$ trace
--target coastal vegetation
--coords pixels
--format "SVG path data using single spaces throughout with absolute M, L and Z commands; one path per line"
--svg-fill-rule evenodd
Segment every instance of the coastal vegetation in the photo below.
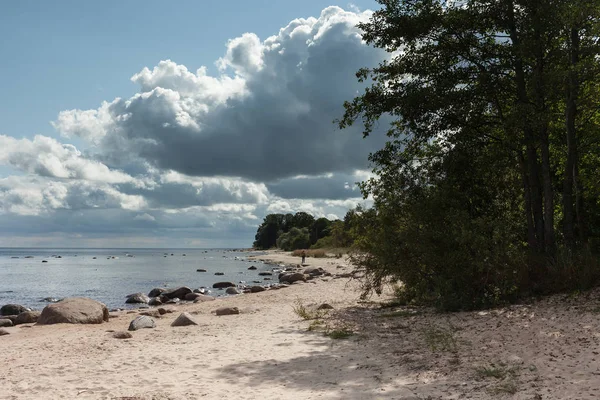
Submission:
M 354 231 L 352 262 L 365 271 L 364 292 L 380 292 L 384 283 L 402 282 L 402 297 L 411 301 L 431 304 L 442 310 L 476 309 L 504 304 L 525 296 L 589 289 L 600 281 L 600 182 L 597 175 L 600 164 L 600 75 L 599 52 L 600 3 L 587 1 L 468 0 L 459 2 L 379 0 L 382 8 L 360 26 L 366 43 L 386 50 L 391 56 L 376 66 L 359 70 L 356 77 L 367 85 L 362 94 L 345 104 L 345 113 L 338 122 L 341 129 L 360 121 L 365 138 L 389 121 L 386 147 L 370 155 L 374 177 L 361 184 L 362 195 L 374 198 L 374 207 L 356 213 L 361 231 Z

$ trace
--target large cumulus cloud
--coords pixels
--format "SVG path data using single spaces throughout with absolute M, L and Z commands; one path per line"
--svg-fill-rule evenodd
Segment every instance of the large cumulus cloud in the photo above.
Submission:
M 317 18 L 293 20 L 277 34 L 262 41 L 255 34 L 246 34 L 229 42 L 225 56 L 216 62 L 223 73 L 217 77 L 207 76 L 205 67 L 192 74 L 186 67 L 169 60 L 161 62 L 151 70 L 146 68 L 131 79 L 140 86 L 140 92 L 128 99 L 116 99 L 110 103 L 105 103 L 97 110 L 73 110 L 62 112 L 54 124 L 57 130 L 66 135 L 76 135 L 96 142 L 107 163 L 127 169 L 134 156 L 160 169 L 171 169 L 187 175 L 202 176 L 235 176 L 263 182 L 302 174 L 309 175 L 337 172 L 347 173 L 366 167 L 368 154 L 381 146 L 383 138 L 376 137 L 364 140 L 357 130 L 339 131 L 332 122 L 341 115 L 343 102 L 355 96 L 360 87 L 354 75 L 360 67 L 377 63 L 385 56 L 382 52 L 363 43 L 356 24 L 371 14 L 348 12 L 336 7 L 329 7 Z
M 351 99 L 362 89 L 354 74 L 359 68 L 377 64 L 386 54 L 365 44 L 355 24 L 370 17 L 370 12 L 347 12 L 338 7 L 328 7 L 317 18 L 295 19 L 273 36 L 263 39 L 250 32 L 228 41 L 223 56 L 215 61 L 217 73 L 210 75 L 206 66 L 194 71 L 171 60 L 164 60 L 133 75 L 131 79 L 139 89 L 133 96 L 104 101 L 96 110 L 63 110 L 52 124 L 66 142 L 77 136 L 81 148 L 44 136 L 21 139 L 0 135 L 0 166 L 7 166 L 21 175 L 0 178 L 0 239 L 4 245 L 60 245 L 60 240 L 83 245 L 209 246 L 250 244 L 257 226 L 267 213 L 306 211 L 318 217 L 339 218 L 363 199 L 355 183 L 369 177 L 367 155 L 383 145 L 385 135 L 376 135 L 364 140 L 358 127 L 340 132 L 332 121 L 343 114 L 343 101 Z

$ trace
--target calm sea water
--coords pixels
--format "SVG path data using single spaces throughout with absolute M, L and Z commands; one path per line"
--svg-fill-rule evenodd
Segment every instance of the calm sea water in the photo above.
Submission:
M 125 304 L 125 295 L 137 292 L 148 293 L 153 287 L 162 287 L 173 288 L 181 286 L 187 286 L 193 289 L 205 286 L 211 288 L 213 283 L 220 281 L 246 282 L 260 281 L 269 284 L 257 272 L 272 270 L 273 266 L 259 262 L 246 260 L 248 256 L 255 253 L 216 249 L 77 249 L 0 248 L 0 304 L 15 303 L 41 310 L 47 303 L 41 302 L 46 297 L 60 298 L 76 296 L 88 297 L 103 302 L 110 308 L 138 307 Z M 212 290 L 213 295 L 224 295 L 223 291 Z M 255 272 L 247 269 L 253 264 L 258 268 Z M 204 273 L 196 272 L 198 268 L 208 270 Z M 215 276 L 214 272 L 223 272 L 224 276 Z

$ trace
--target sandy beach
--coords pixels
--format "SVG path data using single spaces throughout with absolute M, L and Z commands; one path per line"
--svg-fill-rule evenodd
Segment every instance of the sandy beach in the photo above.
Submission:
M 225 298 L 203 303 L 169 306 L 174 311 L 156 319 L 156 328 L 132 332 L 133 339 L 114 339 L 112 331 L 125 331 L 138 311 L 111 313 L 114 317 L 102 325 L 21 325 L 5 329 L 11 334 L 0 337 L 0 352 L 3 362 L 0 372 L 0 399 L 215 399 L 227 398 L 250 399 L 593 399 L 600 395 L 600 305 L 597 292 L 571 297 L 552 297 L 534 303 L 481 312 L 439 314 L 427 309 L 400 307 L 381 307 L 391 299 L 385 296 L 360 301 L 357 281 L 335 276 L 350 272 L 351 268 L 344 259 L 326 258 L 318 259 L 308 258 L 307 264 L 330 271 L 333 276 L 292 285 L 287 288 Z M 311 312 L 325 302 L 335 308 L 316 320 L 304 320 L 293 311 L 300 303 Z M 199 326 L 171 327 L 171 323 L 183 310 L 192 314 Z M 300 259 L 281 252 L 270 252 L 261 258 L 285 264 L 297 264 Z M 212 311 L 224 306 L 240 308 L 240 315 L 216 316 Z M 349 337 L 337 338 L 332 332 L 351 333 Z

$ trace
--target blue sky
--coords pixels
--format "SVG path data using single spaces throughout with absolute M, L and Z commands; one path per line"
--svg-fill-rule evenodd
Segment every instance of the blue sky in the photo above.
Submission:
M 355 23 L 367 20 L 377 2 L 364 0 L 349 2 L 310 0 L 300 2 L 255 0 L 220 2 L 184 1 L 23 1 L 2 3 L 0 15 L 0 55 L 0 212 L 0 246 L 152 246 L 205 247 L 250 245 L 257 226 L 266 213 L 304 211 L 331 218 L 342 217 L 346 210 L 362 200 L 354 183 L 369 176 L 367 156 L 384 142 L 377 138 L 363 142 L 359 128 L 340 133 L 331 122 L 343 112 L 341 105 L 361 91 L 353 72 L 362 66 L 374 66 L 387 55 L 362 43 Z

